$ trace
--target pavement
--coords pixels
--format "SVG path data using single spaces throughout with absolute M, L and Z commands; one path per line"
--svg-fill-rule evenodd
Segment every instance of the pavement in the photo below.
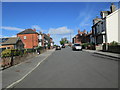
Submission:
M 12 90 L 16 89 L 17 88 L 117 88 L 118 86 L 118 61 L 110 60 L 106 58 L 103 58 L 96 56 L 92 53 L 91 53 L 84 51 L 72 51 L 72 49 L 70 48 L 63 48 L 60 50 L 58 50 L 52 53 L 52 55 L 51 55 L 33 71 L 27 76 L 20 81 L 21 82 L 15 84 L 12 86 Z M 32 65 L 30 65 L 28 69 L 32 67 Z M 14 74 L 15 73 L 15 70 L 19 70 L 18 69 L 14 69 Z M 5 77 L 6 75 L 8 73 L 4 73 Z M 16 72 L 17 73 L 23 72 L 21 70 L 20 72 Z M 10 77 L 12 76 L 8 74 L 9 78 Z M 37 61 L 36 58 L 35 61 Z M 25 67 L 24 65 L 23 67 Z
M 95 50 L 85 50 L 84 48 L 83 52 L 84 51 L 96 54 L 108 57 L 113 58 L 115 60 L 120 60 L 120 54 L 108 52 L 99 51 Z
M 31 59 L 27 60 L 26 61 L 19 64 L 6 69 L 0 72 L 2 72 L 2 88 L 6 88 L 7 87 L 8 88 L 13 85 L 16 84 L 26 77 L 28 75 L 36 68 L 48 57 L 56 50 L 54 48 L 53 50 L 49 50 Z

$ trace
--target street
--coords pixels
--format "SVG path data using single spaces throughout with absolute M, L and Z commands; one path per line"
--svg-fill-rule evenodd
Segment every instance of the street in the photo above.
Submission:
M 5 89 L 28 88 L 88 88 L 120 88 L 119 81 L 119 76 L 120 54 L 120 39 L 117 38 L 120 36 L 118 20 L 120 19 L 118 16 L 120 13 L 120 2 L 87 2 L 83 2 L 74 0 L 72 1 L 66 0 L 60 1 L 62 0 L 46 1 L 38 0 L 38 2 L 32 2 L 28 0 L 16 0 L 9 2 L 9 0 L 4 0 L 0 2 L 2 7 L 1 11 L 2 15 L 1 14 L 1 19 L 3 23 L 1 26 L 0 45 L 0 73 L 1 81 L 0 89 L 7 90 Z
M 117 88 L 118 86 L 118 62 L 113 60 L 105 59 L 107 58 L 102 58 L 95 56 L 92 55 L 92 53 L 90 53 L 83 51 L 72 51 L 70 47 L 64 49 L 55 51 L 51 56 L 50 56 L 42 63 L 30 74 L 23 80 L 13 87 L 16 88 Z

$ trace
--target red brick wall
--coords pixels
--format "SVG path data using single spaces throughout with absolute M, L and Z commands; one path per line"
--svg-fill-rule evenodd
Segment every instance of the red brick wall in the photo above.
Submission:
M 43 39 L 42 44 L 42 46 L 46 45 L 44 43 L 44 35 L 42 35 L 42 41 Z
M 81 44 L 81 40 L 83 39 L 79 38 L 76 34 L 75 43 L 77 43 Z
M 75 43 L 77 43 L 81 44 L 81 41 L 79 39 L 75 39 Z
M 24 48 L 27 48 L 25 49 L 29 48 L 33 48 L 38 46 L 38 34 L 18 34 L 17 37 L 20 37 L 24 44 Z M 24 39 L 24 36 L 26 36 L 26 39 Z

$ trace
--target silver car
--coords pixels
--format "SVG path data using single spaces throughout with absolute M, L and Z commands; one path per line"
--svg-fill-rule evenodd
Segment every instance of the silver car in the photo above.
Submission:
M 80 44 L 76 43 L 72 46 L 72 50 L 81 50 L 82 52 L 82 46 Z

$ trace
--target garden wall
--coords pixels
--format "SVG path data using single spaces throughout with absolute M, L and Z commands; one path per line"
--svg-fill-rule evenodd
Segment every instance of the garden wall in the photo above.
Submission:
M 30 53 L 26 53 L 21 56 L 22 55 L 18 56 L 14 56 L 13 59 L 13 65 L 15 65 L 25 61 L 38 55 L 37 52 L 34 52 Z M 11 57 L 3 57 L 0 59 L 1 65 L 3 68 L 7 68 L 11 66 Z M 45 52 L 45 50 L 40 50 L 41 53 Z
M 107 51 L 110 52 L 116 53 L 120 53 L 120 45 L 114 46 L 109 46 L 108 44 L 108 50 Z M 103 46 L 103 51 L 106 51 L 106 50 L 106 46 L 104 44 Z

